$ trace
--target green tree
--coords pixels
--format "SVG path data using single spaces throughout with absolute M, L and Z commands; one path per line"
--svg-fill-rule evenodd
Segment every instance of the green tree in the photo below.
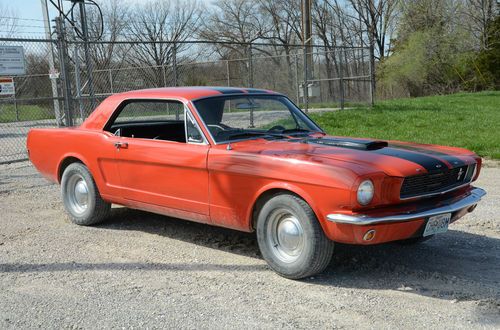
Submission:
M 483 83 L 479 86 L 485 89 L 500 89 L 500 15 L 497 15 L 495 19 L 489 24 L 486 30 L 486 37 L 488 48 L 481 50 L 477 57 L 477 70 Z
M 459 20 L 455 16 L 457 3 L 452 0 L 440 1 L 418 0 L 402 2 L 402 15 L 399 26 L 393 54 L 380 64 L 378 78 L 382 96 L 389 97 L 395 97 L 408 96 L 413 97 L 425 95 L 450 93 L 461 89 L 464 78 L 461 73 L 461 68 L 469 57 L 470 53 L 465 46 L 471 35 L 461 27 Z

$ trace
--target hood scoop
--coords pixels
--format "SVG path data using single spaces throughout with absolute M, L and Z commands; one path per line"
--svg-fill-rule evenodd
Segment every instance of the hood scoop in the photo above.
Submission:
M 337 147 L 341 147 L 362 150 L 376 150 L 384 148 L 388 146 L 388 144 L 386 141 L 374 140 L 363 140 L 344 138 L 318 138 L 314 139 L 307 139 L 302 142 L 308 143 L 312 143 L 329 146 Z

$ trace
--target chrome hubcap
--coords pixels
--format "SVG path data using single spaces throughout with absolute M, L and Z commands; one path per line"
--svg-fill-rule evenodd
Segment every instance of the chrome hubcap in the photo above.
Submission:
M 291 213 L 285 210 L 278 210 L 272 214 L 268 224 L 269 233 L 268 240 L 276 257 L 285 262 L 289 263 L 298 259 L 304 248 L 304 235 L 302 227 L 298 219 Z
M 85 212 L 88 206 L 89 196 L 88 187 L 86 181 L 79 174 L 75 174 L 68 180 L 67 195 L 67 200 L 68 204 L 74 213 L 81 214 Z

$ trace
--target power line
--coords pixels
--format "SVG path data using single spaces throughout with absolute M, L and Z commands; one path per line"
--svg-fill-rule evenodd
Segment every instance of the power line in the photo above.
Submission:
M 42 28 L 42 29 L 45 27 L 41 26 L 30 25 L 10 24 L 13 25 L 15 27 L 30 28 Z
M 8 31 L 2 30 L 4 31 L 0 31 L 0 33 L 6 33 L 19 35 L 17 34 L 45 34 L 45 32 L 35 31 Z
M 0 19 L 9 19 L 16 20 L 33 21 L 39 21 L 43 22 L 44 21 L 40 19 L 26 18 L 10 17 L 4 16 L 0 16 Z

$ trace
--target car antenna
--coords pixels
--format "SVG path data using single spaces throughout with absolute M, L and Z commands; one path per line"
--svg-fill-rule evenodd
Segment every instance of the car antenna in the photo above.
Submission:
M 229 142 L 227 146 L 226 150 L 233 150 L 233 149 L 230 142 Z

